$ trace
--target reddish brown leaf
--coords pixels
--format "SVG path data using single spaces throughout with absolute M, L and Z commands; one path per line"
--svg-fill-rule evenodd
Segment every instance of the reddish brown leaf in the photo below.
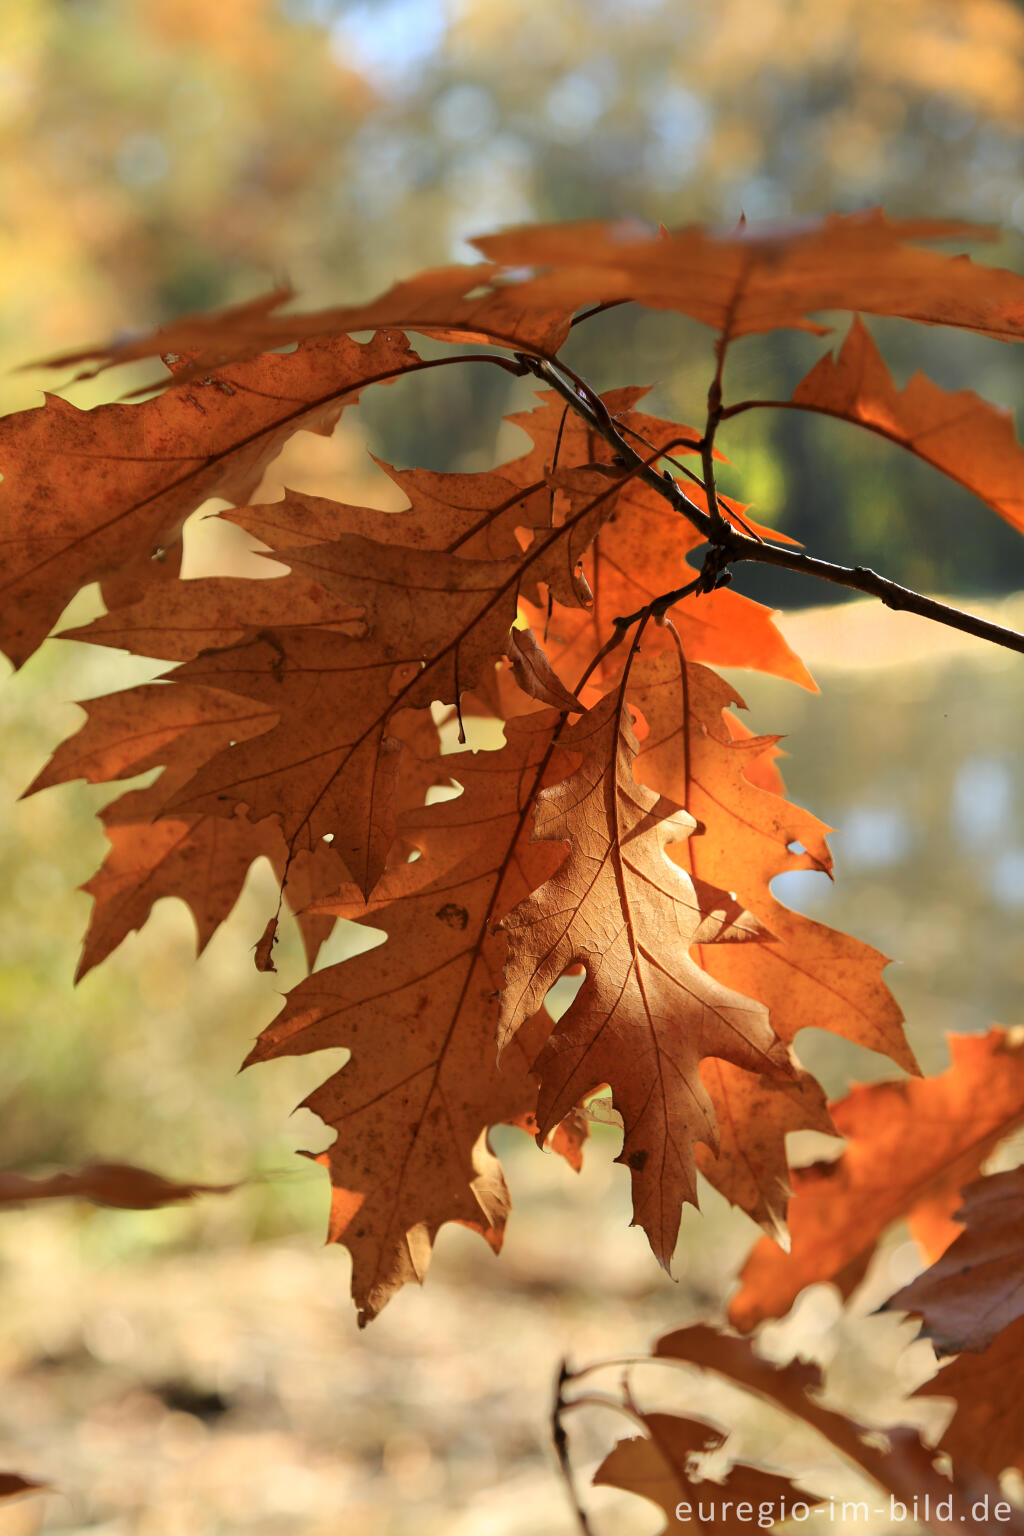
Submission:
M 366 641 L 346 641 L 316 629 L 261 632 L 246 643 L 201 655 L 178 670 L 176 677 L 238 692 L 278 711 L 279 723 L 257 744 L 229 748 L 201 769 L 173 803 L 172 809 L 225 815 L 245 806 L 252 820 L 277 815 L 289 850 L 309 849 L 328 834 L 366 895 L 381 875 L 394 826 L 397 776 L 382 745 L 401 731 L 391 726 L 397 712 L 439 700 L 458 705 L 465 690 L 486 683 L 507 647 L 521 584 L 543 582 L 567 601 L 574 601 L 576 557 L 614 506 L 615 486 L 575 506 L 555 527 L 535 526 L 546 506 L 529 494 L 492 475 L 481 493 L 465 495 L 465 476 L 452 476 L 453 510 L 446 523 L 436 513 L 441 487 L 432 488 L 433 507 L 421 482 L 409 487 L 414 507 L 406 514 L 336 506 L 333 541 L 278 548 L 279 529 L 292 523 L 298 504 L 248 510 L 235 517 L 253 532 L 274 540 L 274 555 L 342 601 L 364 610 L 371 635 Z M 486 561 L 462 554 L 492 516 L 505 529 L 500 547 L 515 549 L 515 557 Z M 524 549 L 513 532 L 531 518 L 534 535 Z M 415 542 L 398 543 L 407 529 Z
M 528 628 L 512 630 L 509 637 L 510 647 L 509 655 L 516 684 L 526 694 L 544 704 L 562 711 L 580 713 L 582 707 L 574 695 L 570 693 L 558 677 L 532 630 Z
M 444 764 L 465 789 L 459 798 L 407 815 L 402 829 L 423 851 L 418 863 L 396 867 L 379 886 L 364 921 L 388 932 L 388 943 L 314 975 L 293 990 L 280 1017 L 264 1031 L 249 1061 L 340 1046 L 351 1048 L 352 1060 L 305 1102 L 340 1134 L 321 1161 L 329 1168 L 333 1189 L 330 1235 L 353 1254 L 353 1291 L 363 1322 L 374 1316 L 403 1283 L 423 1280 L 436 1231 L 445 1221 L 462 1221 L 499 1249 L 510 1203 L 504 1175 L 487 1142 L 487 1128 L 504 1120 L 519 1123 L 534 1113 L 537 1089 L 529 1069 L 548 1025 L 545 1017 L 532 1022 L 498 1067 L 495 1041 L 504 939 L 492 930 L 495 920 L 558 863 L 559 849 L 529 842 L 529 813 L 535 791 L 551 771 L 555 737 L 563 717 L 547 710 L 510 724 L 502 751 L 448 756 Z M 353 889 L 324 903 L 339 916 L 358 916 L 364 909 Z
M 238 644 L 247 634 L 269 628 L 280 630 L 311 627 L 359 638 L 366 628 L 358 611 L 334 598 L 314 581 L 290 574 L 266 582 L 238 577 L 205 577 L 150 588 L 140 601 L 112 610 L 86 625 L 61 631 L 61 637 L 127 650 L 134 654 L 178 661 L 188 660 L 209 649 L 222 649 Z
M 1020 1318 L 999 1333 L 982 1353 L 962 1353 L 917 1390 L 917 1396 L 954 1399 L 956 1411 L 939 1443 L 939 1448 L 949 1453 L 958 1469 L 976 1469 L 995 1477 L 1011 1466 L 1024 1472 L 1024 1401 L 1019 1387 L 1024 1366 L 1024 1318 Z
M 892 1222 L 908 1215 L 921 1201 L 933 1199 L 937 1187 L 950 1190 L 950 1211 L 960 1202 L 955 1191 L 971 1180 L 994 1144 L 1024 1119 L 1024 1044 L 995 1029 L 986 1036 L 950 1036 L 952 1063 L 946 1072 L 930 1078 L 881 1082 L 855 1088 L 844 1100 L 829 1106 L 838 1132 L 848 1138 L 846 1150 L 836 1161 L 794 1171 L 789 1217 L 793 1248 L 787 1255 L 767 1238 L 755 1245 L 741 1273 L 742 1287 L 730 1306 L 730 1320 L 746 1331 L 765 1319 L 784 1315 L 805 1285 L 835 1279 L 872 1252 L 879 1237 Z
M 499 269 L 481 264 L 434 269 L 408 278 L 364 305 L 283 316 L 272 313 L 293 296 L 288 290 L 277 290 L 242 304 L 203 314 L 185 316 L 150 333 L 110 345 L 80 350 L 48 359 L 51 367 L 96 362 L 88 376 L 120 363 L 169 354 L 186 354 L 193 377 L 287 345 L 347 332 L 408 330 L 463 343 L 482 342 L 551 356 L 565 340 L 575 303 L 554 308 L 519 303 L 518 287 L 497 281 Z
M 398 815 L 396 757 L 402 738 L 413 727 L 405 701 L 431 702 L 431 687 L 415 657 L 400 659 L 386 642 L 352 640 L 315 629 L 276 633 L 270 630 L 235 647 L 202 655 L 177 670 L 174 677 L 225 689 L 277 712 L 277 723 L 254 742 L 229 746 L 209 760 L 169 803 L 168 810 L 185 815 L 232 816 L 241 805 L 255 822 L 274 816 L 291 855 L 315 851 L 327 836 L 364 893 L 369 893 L 384 870 Z M 453 646 L 441 646 L 437 661 L 454 675 Z
M 673 856 L 702 878 L 736 887 L 742 900 L 772 934 L 775 942 L 747 954 L 743 948 L 714 946 L 700 956 L 700 963 L 720 981 L 767 1004 L 776 1032 L 789 1043 L 807 1025 L 834 1031 L 857 1043 L 886 1054 L 910 1071 L 918 1070 L 903 1033 L 901 1012 L 880 977 L 887 958 L 853 938 L 829 929 L 783 907 L 770 895 L 769 882 L 776 874 L 800 867 L 831 871 L 831 858 L 822 834 L 827 830 L 814 816 L 778 798 L 778 771 L 773 765 L 776 737 L 752 738 L 722 710 L 743 702 L 710 673 L 687 662 L 684 681 L 676 648 L 644 661 L 636 671 L 639 698 L 651 721 L 650 737 L 642 744 L 639 773 L 656 789 L 687 805 L 703 830 L 692 840 L 676 846 Z M 795 854 L 790 845 L 800 844 L 808 851 Z
M 890 1309 L 908 1311 L 923 1318 L 922 1333 L 932 1341 L 937 1353 L 982 1352 L 992 1344 L 996 1336 L 1024 1315 L 1024 1169 L 1020 1168 L 979 1179 L 963 1190 L 963 1203 L 955 1217 L 966 1227 L 931 1267 L 890 1298 L 886 1305 Z
M 810 1129 L 826 1134 L 835 1133 L 822 1087 L 810 1074 L 800 1069 L 794 1082 L 779 1081 L 745 1071 L 722 1060 L 709 1059 L 701 1064 L 701 1078 L 713 1105 L 719 1136 L 717 1151 L 704 1144 L 697 1148 L 697 1168 L 727 1200 L 743 1209 L 778 1242 L 785 1241 L 785 1216 L 792 1191 L 785 1139 L 790 1132 Z
M 308 343 L 289 355 L 274 354 L 221 369 L 216 376 L 169 388 L 164 394 L 136 405 L 106 405 L 82 412 L 56 396 L 43 407 L 9 416 L 0 425 L 0 550 L 2 554 L 3 648 L 19 666 L 45 637 L 72 596 L 85 584 L 117 575 L 121 602 L 142 596 L 138 581 L 151 566 L 160 571 L 159 553 L 176 544 L 185 518 L 210 496 L 244 502 L 288 437 L 298 429 L 329 433 L 362 388 L 424 365 L 398 333 L 360 344 L 342 336 Z M 126 588 L 123 580 L 127 561 L 136 575 Z
M 76 733 L 62 742 L 25 792 L 26 796 L 50 786 L 80 778 L 94 784 L 132 777 L 173 761 L 180 773 L 188 774 L 226 740 L 256 736 L 273 722 L 272 713 L 257 706 L 242 704 L 237 697 L 208 688 L 184 685 L 144 684 L 80 702 L 88 718 Z
M 231 741 L 246 741 L 269 727 L 274 716 L 225 692 L 188 685 L 148 684 L 84 702 L 88 718 L 78 733 L 61 744 L 26 793 L 80 777 L 94 783 L 125 779 L 162 764 L 168 766 L 152 785 L 123 795 L 100 812 L 112 848 L 101 868 L 83 887 L 96 900 L 76 977 L 81 978 L 146 921 L 156 899 L 174 895 L 188 903 L 197 926 L 198 947 L 201 951 L 235 904 L 252 861 L 266 855 L 283 878 L 288 856 L 278 825 L 268 819 L 255 825 L 243 816 L 185 816 L 167 813 L 168 802 L 200 765 Z M 345 873 L 337 853 L 321 842 L 314 851 L 318 881 L 341 882 Z M 289 900 L 297 905 L 308 900 L 309 863 L 292 864 Z M 311 961 L 330 926 L 322 924 L 308 936 Z
M 573 684 L 612 635 L 615 617 L 635 612 L 654 598 L 685 583 L 697 571 L 687 564 L 687 555 L 703 541 L 697 530 L 648 487 L 634 480 L 623 481 L 610 514 L 597 535 L 591 557 L 584 559 L 584 572 L 594 600 L 588 610 L 557 608 L 550 622 L 528 603 L 521 604 L 535 630 L 545 635 L 545 649 L 562 680 Z M 726 587 L 700 599 L 681 602 L 671 612 L 689 659 L 723 666 L 751 666 L 815 689 L 812 677 L 772 623 L 772 612 Z M 549 392 L 538 409 L 509 418 L 535 439 L 534 451 L 501 467 L 506 477 L 527 487 L 550 466 L 564 411 L 562 400 Z M 603 402 L 624 428 L 637 422 L 644 436 L 661 443 L 674 435 L 673 425 L 632 412 L 631 406 L 645 391 L 632 389 L 608 392 Z M 612 448 L 587 434 L 578 419 L 570 413 L 557 463 L 564 466 L 583 461 L 610 464 Z M 597 481 L 576 477 L 583 493 L 615 485 L 615 480 Z M 648 630 L 646 644 L 656 646 L 669 643 L 662 632 Z M 687 482 L 686 489 L 700 508 L 707 506 L 702 492 Z M 602 675 L 609 681 L 617 662 Z
M 418 469 L 400 470 L 377 458 L 376 463 L 409 499 L 409 510 L 392 513 L 339 503 L 327 498 L 290 491 L 275 503 L 228 509 L 219 515 L 247 530 L 274 550 L 329 544 L 345 533 L 411 549 L 456 553 L 476 560 L 501 560 L 522 555 L 522 545 L 515 535 L 517 527 L 531 528 L 549 525 L 550 492 L 542 472 L 530 482 L 514 481 L 501 472 L 443 473 Z
M 631 670 L 632 692 L 649 726 L 635 766 L 640 779 L 684 806 L 696 820 L 698 831 L 672 848 L 669 855 L 693 876 L 730 889 L 775 935 L 775 943 L 758 947 L 751 965 L 742 964 L 739 947 L 713 945 L 694 952 L 698 963 L 724 983 L 768 1005 L 774 1029 L 790 1042 L 803 1021 L 821 1027 L 827 1019 L 853 1038 L 861 1037 L 869 1023 L 898 1060 L 907 1053 L 897 1007 L 878 978 L 879 960 L 874 951 L 786 911 L 770 897 L 769 884 L 778 873 L 797 868 L 832 869 L 823 823 L 785 800 L 774 758 L 776 737 L 753 737 L 728 711 L 743 702 L 718 676 L 701 666 L 684 662 L 675 649 L 641 659 Z M 718 1152 L 701 1147 L 697 1167 L 724 1193 L 776 1237 L 783 1233 L 789 1189 L 785 1136 L 796 1129 L 833 1130 L 821 1090 L 805 1073 L 795 1082 L 757 1078 L 717 1060 L 703 1065 L 700 1073 L 713 1101 L 722 1139 Z M 829 995 L 838 943 L 850 957 L 843 996 L 860 997 L 874 1006 L 864 1013 L 821 1007 L 821 994 Z
M 817 1366 L 798 1360 L 777 1367 L 755 1354 L 748 1341 L 724 1335 L 702 1324 L 662 1336 L 655 1347 L 654 1358 L 693 1365 L 712 1371 L 777 1406 L 813 1427 L 832 1445 L 909 1510 L 917 1499 L 919 1513 L 929 1510 L 922 1523 L 939 1536 L 948 1536 L 949 1525 L 975 1522 L 974 1505 L 985 1498 L 989 1509 L 1003 1502 L 998 1484 L 966 1467 L 952 1482 L 935 1464 L 935 1453 L 923 1444 L 917 1431 L 901 1425 L 886 1430 L 887 1448 L 878 1448 L 878 1435 L 817 1401 L 822 1378 Z M 1006 1521 L 1000 1513 L 1000 1528 L 1024 1532 L 1024 1515 L 1006 1503 Z

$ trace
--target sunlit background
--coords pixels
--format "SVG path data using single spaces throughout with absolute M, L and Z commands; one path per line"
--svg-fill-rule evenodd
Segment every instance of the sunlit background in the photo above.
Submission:
M 6 1213 L 0 1222 L 0 1464 L 53 1482 L 57 1493 L 0 1508 L 0 1534 L 103 1532 L 103 1536 L 334 1536 L 560 1536 L 573 1528 L 547 1447 L 548 1390 L 557 1362 L 645 1347 L 659 1329 L 715 1313 L 755 1229 L 710 1196 L 708 1218 L 686 1217 L 673 1288 L 627 1223 L 627 1188 L 611 1131 L 600 1130 L 580 1179 L 513 1133 L 501 1138 L 518 1206 L 500 1262 L 470 1233 L 447 1229 L 424 1293 L 403 1292 L 365 1336 L 355 1333 L 344 1253 L 320 1250 L 326 1191 L 293 1149 L 324 1144 L 323 1128 L 295 1105 L 336 1063 L 285 1061 L 237 1077 L 237 1064 L 300 970 L 290 934 L 277 980 L 252 973 L 248 951 L 274 900 L 266 871 L 255 871 L 239 909 L 197 965 L 190 917 L 170 902 L 76 991 L 70 987 L 89 900 L 75 890 L 103 857 L 94 811 L 110 794 L 75 785 L 20 803 L 0 830 L 0 995 L 6 1064 L 0 1083 L 0 1167 L 33 1171 L 105 1156 L 207 1181 L 251 1179 L 235 1196 L 142 1216 L 73 1208 Z M 378 0 L 6 0 L 0 13 L 0 404 L 28 409 L 67 378 L 30 366 L 46 355 L 290 282 L 305 305 L 356 299 L 426 266 L 474 258 L 467 237 L 515 221 L 630 214 L 668 224 L 790 218 L 869 206 L 997 224 L 1003 233 L 977 257 L 1020 267 L 1024 250 L 1024 9 L 1008 0 L 668 0 Z M 891 977 L 925 1068 L 944 1066 L 943 1031 L 1024 1022 L 1021 666 L 1007 654 L 854 604 L 828 613 L 797 612 L 786 629 L 821 681 L 822 696 L 737 674 L 758 730 L 788 732 L 786 774 L 794 795 L 835 826 L 838 883 L 796 875 L 779 895 L 895 955 Z M 989 511 L 921 464 L 838 423 L 750 412 L 722 436 L 737 494 L 816 553 L 863 563 L 1024 625 L 1024 544 Z M 349 414 L 334 441 L 298 437 L 267 481 L 358 499 L 381 490 L 366 447 L 400 463 L 479 469 L 525 445 L 500 416 L 528 401 L 528 387 L 499 378 L 403 384 Z M 0 694 L 0 779 L 9 806 L 81 715 L 70 703 L 161 669 L 51 641 Z M 574 335 L 574 362 L 598 384 L 652 383 L 654 408 L 693 421 L 706 388 L 711 335 L 681 318 L 615 311 Z M 927 1348 L 896 1359 L 911 1330 L 889 1319 L 840 1317 L 835 1293 L 820 1287 L 800 1304 L 792 1338 L 830 1365 L 835 1400 L 871 1418 L 928 1371 Z M 918 365 L 947 387 L 972 387 L 1007 407 L 1021 403 L 1018 355 L 998 342 L 872 321 L 901 384 Z M 730 389 L 779 394 L 821 355 L 822 341 L 800 335 L 748 340 L 729 358 Z M 809 1030 L 797 1044 L 832 1092 L 889 1070 L 882 1060 Z M 651 1509 L 606 1493 L 595 1500 L 602 1531 L 643 1535 L 659 1528 Z M 795 578 L 756 572 L 741 588 L 795 610 L 823 597 Z M 914 1255 L 899 1237 L 878 1265 L 875 1299 L 908 1277 Z M 113 397 L 140 375 L 72 386 L 78 405 Z M 593 1425 L 578 1445 L 584 1469 L 618 1427 Z M 832 1465 L 793 1442 L 827 1493 Z M 778 1431 L 744 1419 L 747 1450 Z

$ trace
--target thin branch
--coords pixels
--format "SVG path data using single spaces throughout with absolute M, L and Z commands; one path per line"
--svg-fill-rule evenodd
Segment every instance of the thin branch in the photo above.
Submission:
M 551 1416 L 551 1433 L 558 1467 L 568 1492 L 569 1498 L 582 1536 L 593 1536 L 592 1529 L 576 1490 L 568 1447 L 568 1439 L 563 1420 L 563 1414 L 571 1405 L 564 1397 L 564 1385 L 574 1377 L 566 1361 L 562 1360 L 557 1381 Z
M 537 377 L 552 387 L 597 433 L 614 446 L 625 464 L 680 512 L 713 545 L 714 564 L 701 572 L 701 585 L 678 589 L 647 606 L 655 616 L 688 591 L 707 591 L 711 568 L 716 571 L 716 586 L 730 565 L 745 561 L 771 565 L 813 577 L 875 597 L 890 608 L 913 613 L 1024 655 L 1024 638 L 1022 634 L 916 592 L 865 567 L 845 567 L 805 553 L 743 535 L 720 517 L 718 524 L 687 497 L 676 481 L 663 475 L 641 457 L 623 435 L 594 391 L 561 363 L 555 364 L 522 353 L 516 356 Z M 637 621 L 647 609 L 640 609 L 628 622 Z
M 646 1421 L 631 1399 L 618 1398 L 610 1393 L 590 1392 L 571 1399 L 563 1399 L 562 1406 L 563 1413 L 582 1407 L 603 1408 L 615 1411 L 628 1417 L 632 1423 L 637 1424 L 647 1433 Z
M 668 449 L 681 446 L 688 447 L 699 453 L 701 444 L 698 440 L 685 437 L 679 437 L 668 442 L 661 451 L 661 456 L 679 472 L 703 489 L 705 484 L 701 477 L 671 454 Z M 642 434 L 613 417 L 620 431 L 640 442 L 646 448 L 653 450 L 658 446 L 653 443 Z

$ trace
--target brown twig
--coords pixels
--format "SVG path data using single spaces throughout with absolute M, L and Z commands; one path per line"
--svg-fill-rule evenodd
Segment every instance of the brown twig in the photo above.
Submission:
M 923 595 L 862 566 L 848 567 L 739 533 L 719 514 L 717 522 L 687 497 L 676 481 L 661 474 L 631 446 L 593 390 L 562 364 L 517 354 L 533 374 L 553 388 L 600 435 L 613 446 L 632 471 L 682 513 L 711 544 L 715 553 L 712 568 L 705 562 L 698 587 L 690 583 L 654 601 L 662 610 L 689 592 L 707 591 L 711 568 L 716 571 L 716 586 L 732 564 L 746 561 L 777 566 L 873 596 L 892 609 L 911 612 L 1024 655 L 1024 634 Z M 658 611 L 649 604 L 627 620 L 633 623 L 649 610 Z
M 573 1374 L 569 1369 L 567 1361 L 563 1359 L 558 1373 L 551 1417 L 551 1433 L 558 1467 L 568 1492 L 569 1497 L 582 1536 L 593 1536 L 592 1528 L 577 1493 L 568 1448 L 568 1439 L 563 1420 L 563 1414 L 572 1405 L 564 1398 L 564 1386 L 573 1379 Z

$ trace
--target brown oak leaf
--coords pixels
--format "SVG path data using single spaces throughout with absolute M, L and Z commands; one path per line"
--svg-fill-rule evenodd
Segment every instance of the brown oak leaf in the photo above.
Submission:
M 563 743 L 584 755 L 578 771 L 538 796 L 534 836 L 569 844 L 569 855 L 553 877 L 518 905 L 502 923 L 510 941 L 498 1038 L 504 1046 L 539 1008 L 548 989 L 571 965 L 582 964 L 587 974 L 582 989 L 556 1025 L 535 1064 L 542 1083 L 537 1118 L 544 1135 L 592 1090 L 608 1083 L 626 1129 L 620 1160 L 632 1170 L 635 1222 L 644 1227 L 657 1258 L 667 1267 L 675 1244 L 683 1201 L 695 1201 L 694 1143 L 718 1144 L 714 1112 L 698 1071 L 702 1058 L 716 1055 L 752 1071 L 791 1076 L 788 1053 L 773 1033 L 764 1006 L 716 983 L 690 957 L 691 946 L 764 938 L 764 931 L 730 895 L 684 873 L 666 854 L 666 844 L 688 838 L 696 824 L 686 812 L 643 787 L 632 774 L 637 744 L 620 687 L 563 734 Z
M 163 562 L 163 552 L 176 546 L 187 515 L 210 497 L 246 501 L 289 436 L 300 429 L 330 434 L 345 407 L 355 402 L 362 388 L 424 366 L 403 336 L 398 333 L 362 344 L 343 336 L 308 342 L 289 355 L 273 354 L 223 368 L 216 375 L 175 385 L 142 404 L 110 404 L 82 411 L 54 395 L 44 407 L 7 416 L 0 425 L 0 554 L 3 615 L 0 645 L 19 666 L 44 639 L 72 596 L 86 583 L 112 578 L 117 603 L 138 600 L 152 579 L 176 573 Z
M 499 1249 L 510 1204 L 503 1173 L 486 1140 L 489 1126 L 508 1121 L 535 1131 L 536 1082 L 530 1068 L 551 1021 L 541 1011 L 498 1065 L 495 1040 L 505 940 L 493 927 L 498 918 L 557 865 L 560 849 L 529 841 L 532 798 L 548 776 L 559 771 L 555 747 L 563 716 L 543 710 L 508 725 L 506 746 L 499 751 L 449 755 L 444 764 L 465 792 L 452 800 L 405 815 L 402 832 L 422 851 L 420 861 L 397 867 L 385 876 L 366 910 L 353 888 L 318 904 L 340 916 L 356 916 L 389 934 L 386 944 L 315 974 L 291 992 L 281 1015 L 263 1032 L 249 1062 L 346 1045 L 352 1059 L 305 1103 L 339 1132 L 336 1142 L 320 1159 L 330 1171 L 333 1189 L 330 1237 L 347 1245 L 353 1256 L 352 1290 L 364 1322 L 372 1318 L 403 1283 L 423 1280 L 436 1231 L 445 1221 L 463 1221 Z
M 483 237 L 474 242 L 487 258 L 511 267 L 545 269 L 516 286 L 520 303 L 544 307 L 573 302 L 579 307 L 630 300 L 653 308 L 678 310 L 734 338 L 781 328 L 823 331 L 809 316 L 820 311 L 850 310 L 967 328 L 1003 340 L 1024 339 L 1024 279 L 1014 273 L 928 249 L 928 241 L 989 239 L 990 230 L 948 221 L 887 219 L 880 210 L 868 210 L 798 227 L 761 228 L 750 224 L 725 234 L 692 227 L 659 235 L 636 222 L 586 222 L 525 227 Z

